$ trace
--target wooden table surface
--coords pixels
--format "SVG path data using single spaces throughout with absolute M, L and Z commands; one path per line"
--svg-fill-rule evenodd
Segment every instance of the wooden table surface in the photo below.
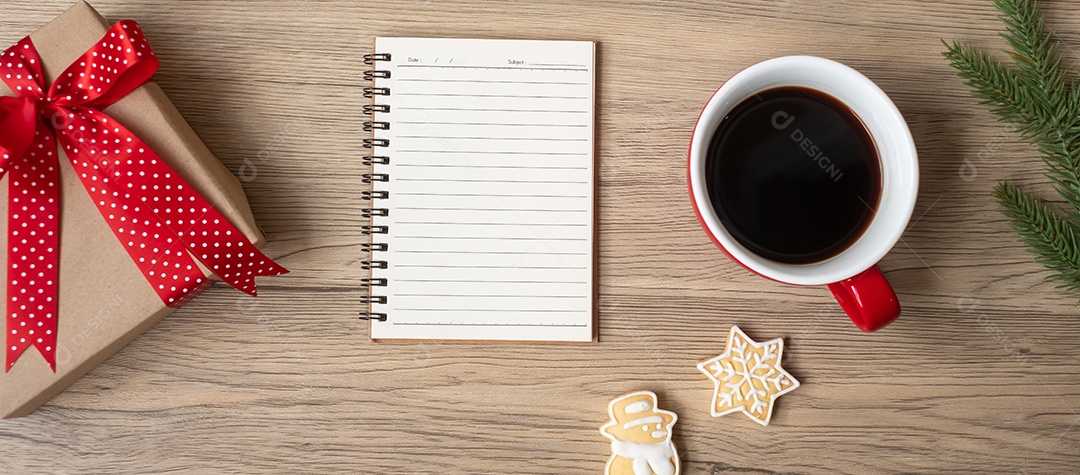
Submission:
M 687 473 L 1073 472 L 1080 463 L 1080 324 L 1077 294 L 1056 290 L 1011 232 L 988 194 L 996 180 L 1009 177 L 1050 197 L 1037 155 L 978 105 L 940 56 L 940 38 L 957 38 L 997 52 L 1004 47 L 990 2 L 765 0 L 628 2 L 244 1 L 167 2 L 98 0 L 96 7 L 111 20 L 134 18 L 140 22 L 164 64 L 156 78 L 212 150 L 235 173 L 246 163 L 257 172 L 244 183 L 255 214 L 290 275 L 261 281 L 257 301 L 219 285 L 151 330 L 28 418 L 0 422 L 0 472 L 272 472 L 601 474 L 610 446 L 598 433 L 609 399 L 631 390 L 652 389 L 680 418 L 674 434 Z M 598 44 L 599 344 L 585 346 L 373 344 L 355 315 L 361 307 L 360 156 L 361 59 L 376 35 L 595 40 Z M 713 91 L 738 70 L 761 60 L 787 54 L 814 54 L 842 61 L 862 71 L 890 94 L 911 125 L 920 152 L 922 183 L 914 220 L 898 246 L 880 263 L 905 306 L 902 319 L 878 334 L 861 334 L 845 318 L 825 288 L 793 288 L 756 278 L 726 259 L 699 228 L 685 192 L 685 149 L 698 112 Z M 708 414 L 712 385 L 694 365 L 721 352 L 728 328 L 737 323 L 753 338 L 787 337 L 786 367 L 803 385 L 779 400 L 771 425 L 763 428 L 739 414 L 716 419 Z M 69 0 L 0 1 L 0 44 L 10 45 L 66 9 Z M 1045 2 L 1050 25 L 1065 40 L 1066 63 L 1076 66 L 1080 44 L 1080 6 L 1071 2 Z

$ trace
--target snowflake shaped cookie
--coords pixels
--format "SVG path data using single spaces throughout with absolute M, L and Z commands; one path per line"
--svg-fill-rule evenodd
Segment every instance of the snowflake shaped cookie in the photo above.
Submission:
M 765 427 L 770 421 L 775 400 L 780 396 L 794 390 L 800 383 L 782 368 L 783 339 L 779 338 L 759 343 L 752 340 L 737 326 L 733 326 L 729 335 L 725 352 L 718 356 L 698 364 L 698 369 L 707 375 L 715 384 L 711 412 L 714 418 L 735 412 L 741 412 Z

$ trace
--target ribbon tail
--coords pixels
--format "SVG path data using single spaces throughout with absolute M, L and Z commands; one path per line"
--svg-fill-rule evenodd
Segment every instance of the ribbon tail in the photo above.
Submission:
M 290 271 L 268 257 L 257 248 L 199 195 L 192 190 L 191 194 L 186 196 L 187 202 L 193 203 L 193 207 L 188 208 L 188 212 L 197 214 L 196 218 L 165 221 L 184 243 L 193 256 L 209 268 L 211 272 L 236 289 L 253 296 L 257 296 L 256 277 L 284 275 Z
M 100 134 L 90 145 L 69 133 L 61 135 L 61 142 L 84 184 L 107 222 L 165 303 L 172 306 L 181 304 L 209 285 L 191 259 L 196 259 L 226 283 L 246 293 L 256 295 L 255 277 L 279 275 L 289 272 L 266 256 L 194 189 L 135 135 L 107 115 L 92 109 L 76 107 L 70 117 L 72 130 L 84 129 Z
M 23 155 L 13 160 L 9 172 L 8 251 L 6 319 L 7 344 L 5 373 L 9 370 L 28 347 L 35 346 L 55 373 L 56 366 L 56 335 L 58 314 L 59 214 L 59 170 L 55 139 L 51 130 L 43 123 L 38 126 L 34 140 Z

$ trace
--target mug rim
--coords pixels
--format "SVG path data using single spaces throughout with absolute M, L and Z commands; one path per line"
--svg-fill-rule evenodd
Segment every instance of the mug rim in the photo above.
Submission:
M 891 250 L 900 239 L 913 213 L 918 191 L 918 161 L 914 141 L 904 118 L 890 98 L 871 80 L 854 69 L 833 60 L 812 56 L 784 56 L 760 62 L 740 71 L 717 89 L 702 110 L 694 128 L 688 153 L 688 183 L 695 212 L 701 225 L 716 245 L 731 259 L 755 273 L 776 281 L 798 285 L 822 285 L 842 281 L 857 275 L 872 267 Z M 808 87 L 832 96 L 849 108 L 863 121 L 875 143 L 882 174 L 882 188 L 875 214 L 860 237 L 843 251 L 830 259 L 807 264 L 787 264 L 765 258 L 748 250 L 734 239 L 720 221 L 712 205 L 704 178 L 704 169 L 709 145 L 716 130 L 728 112 L 736 105 L 757 92 L 784 86 Z M 761 85 L 764 77 L 787 74 L 789 78 L 772 85 Z M 815 74 L 824 77 L 816 85 L 808 78 Z

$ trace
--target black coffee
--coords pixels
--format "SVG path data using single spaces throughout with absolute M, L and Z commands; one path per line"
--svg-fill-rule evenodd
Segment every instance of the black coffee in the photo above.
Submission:
M 705 178 L 712 205 L 723 225 L 735 239 L 753 253 L 778 262 L 800 264 L 819 262 L 838 255 L 860 237 L 873 217 L 881 193 L 881 171 L 874 141 L 862 121 L 840 101 L 822 92 L 802 87 L 783 87 L 764 91 L 736 106 L 722 122 L 713 138 L 707 155 Z

